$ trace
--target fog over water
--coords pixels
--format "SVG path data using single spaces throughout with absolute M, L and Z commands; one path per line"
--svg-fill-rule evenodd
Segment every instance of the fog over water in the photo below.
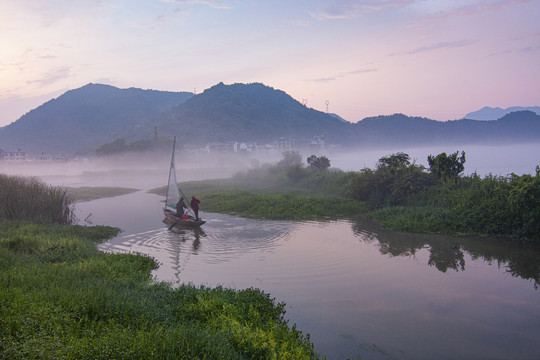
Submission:
M 129 187 L 139 189 L 149 189 L 166 185 L 170 159 L 170 153 L 143 153 L 104 158 L 95 157 L 63 162 L 16 162 L 0 161 L 0 173 L 25 176 L 37 176 L 49 184 L 72 187 L 93 186 Z M 414 163 L 428 167 L 427 156 L 445 152 L 449 154 L 459 151 L 465 151 L 466 159 L 464 175 L 468 175 L 477 172 L 481 177 L 489 174 L 506 176 L 511 173 L 521 174 L 534 174 L 536 166 L 540 164 L 540 143 L 501 145 L 447 145 L 405 148 L 401 147 L 378 149 L 361 149 L 350 151 L 344 151 L 337 148 L 330 148 L 323 151 L 302 151 L 301 154 L 305 165 L 307 157 L 313 153 L 327 156 L 331 162 L 331 167 L 347 171 L 359 171 L 364 168 L 374 168 L 381 157 L 400 152 L 408 153 Z M 176 156 L 177 177 L 179 181 L 221 178 L 227 178 L 238 172 L 270 163 L 275 163 L 281 159 L 281 154 L 275 153 L 262 155 L 242 154 L 222 154 L 188 153 L 179 152 Z
M 448 154 L 465 151 L 466 158 L 464 174 L 469 175 L 475 172 L 482 176 L 490 174 L 505 176 L 511 173 L 519 175 L 526 174 L 534 174 L 536 166 L 540 164 L 540 143 L 530 143 L 528 144 L 496 145 L 448 145 L 402 148 L 398 147 L 391 149 L 367 149 L 350 152 L 336 152 L 328 155 L 332 166 L 344 170 L 358 171 L 364 168 L 375 168 L 377 161 L 382 157 L 393 153 L 402 152 L 409 154 L 412 161 L 428 167 L 427 155 L 437 155 L 443 152 Z

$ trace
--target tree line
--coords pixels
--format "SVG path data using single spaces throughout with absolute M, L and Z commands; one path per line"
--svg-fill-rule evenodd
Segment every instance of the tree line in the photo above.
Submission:
M 325 157 L 311 156 L 307 158 L 308 167 L 303 167 L 297 153 L 285 153 L 283 159 L 275 166 L 284 168 L 288 179 L 314 191 L 329 193 L 364 202 L 371 208 L 371 214 L 386 226 L 400 230 L 438 232 L 458 234 L 462 233 L 498 235 L 540 240 L 540 169 L 537 165 L 535 174 L 499 176 L 491 175 L 482 177 L 476 173 L 467 176 L 463 175 L 466 159 L 464 151 L 448 154 L 428 155 L 428 167 L 412 162 L 408 154 L 400 152 L 380 158 L 374 169 L 365 168 L 357 172 L 330 171 L 330 160 Z

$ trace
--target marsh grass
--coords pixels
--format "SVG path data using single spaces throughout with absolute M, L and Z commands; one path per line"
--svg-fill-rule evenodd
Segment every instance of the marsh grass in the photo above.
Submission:
M 292 178 L 288 174 L 287 169 L 279 171 L 273 168 L 245 173 L 240 173 L 229 179 L 195 181 L 179 184 L 186 196 L 194 195 L 201 200 L 201 207 L 204 211 L 225 213 L 248 217 L 275 219 L 307 220 L 327 218 L 341 218 L 353 216 L 366 212 L 368 208 L 365 203 L 345 197 L 348 185 L 352 177 L 347 173 L 337 171 L 315 172 L 300 169 L 301 176 Z M 158 195 L 165 196 L 166 186 L 150 191 Z
M 47 185 L 37 178 L 33 177 L 28 178 L 16 176 L 11 176 L 0 174 L 0 219 L 13 220 L 29 220 L 48 223 L 54 223 L 69 224 L 74 221 L 74 216 L 72 206 L 75 201 L 74 196 L 68 192 L 66 188 Z
M 153 258 L 139 255 L 101 253 L 94 245 L 115 235 L 119 230 L 111 228 L 52 225 L 2 221 L 0 225 L 0 359 L 313 359 L 317 357 L 308 338 L 284 321 L 284 304 L 278 304 L 268 295 L 256 289 L 234 290 L 218 287 L 214 289 L 184 285 L 174 289 L 167 283 L 154 282 L 150 271 L 158 266 Z
M 345 217 L 364 212 L 368 209 L 364 204 L 351 199 L 339 198 L 328 196 L 317 196 L 282 194 L 264 194 L 244 192 L 216 192 L 214 193 L 206 193 L 201 196 L 201 200 L 205 210 L 209 211 L 226 213 L 249 217 L 273 219 L 294 219 L 299 220 L 317 218 L 336 218 Z

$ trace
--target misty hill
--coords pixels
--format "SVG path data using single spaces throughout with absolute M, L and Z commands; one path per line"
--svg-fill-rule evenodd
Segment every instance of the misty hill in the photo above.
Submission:
M 181 103 L 194 94 L 187 92 L 170 92 L 138 89 L 134 88 L 122 89 L 107 85 L 95 84 L 89 84 L 78 89 L 68 91 L 59 97 L 51 100 L 24 115 L 17 121 L 0 129 L 0 143 L 2 148 L 13 150 L 21 148 L 29 152 L 58 152 L 72 153 L 93 150 L 105 143 L 124 136 L 128 132 L 145 123 L 160 113 L 172 107 Z
M 369 147 L 373 148 L 451 144 L 487 144 L 540 142 L 540 115 L 530 111 L 513 112 L 493 121 L 482 121 L 467 119 L 445 122 L 399 114 L 366 118 L 354 124 L 348 122 L 333 114 L 327 114 L 304 106 L 284 92 L 259 83 L 227 85 L 220 83 L 197 95 L 185 92 L 169 92 L 135 89 L 120 89 L 106 85 L 90 84 L 78 89 L 69 91 L 31 111 L 12 124 L 0 129 L 0 148 L 7 150 L 22 149 L 30 153 L 42 152 L 72 154 L 79 152 L 92 152 L 105 145 L 130 148 L 128 142 L 137 145 L 130 147 L 144 148 L 153 139 L 155 127 L 161 137 L 176 135 L 179 143 L 203 146 L 212 142 L 238 141 L 264 143 L 272 142 L 281 137 L 300 139 L 324 134 L 329 144 L 337 144 L 347 147 Z
M 499 119 L 508 114 L 512 112 L 523 111 L 532 111 L 540 115 L 540 107 L 537 106 L 533 107 L 522 107 L 514 106 L 516 107 L 511 107 L 504 109 L 498 107 L 494 108 L 490 107 L 485 107 L 477 111 L 469 113 L 464 117 L 465 119 L 478 120 L 495 120 Z
M 138 135 L 148 134 L 155 125 L 160 134 L 175 134 L 181 143 L 204 144 L 211 142 L 237 141 L 266 143 L 271 142 L 281 137 L 308 138 L 319 135 L 325 135 L 330 142 L 341 142 L 347 135 L 348 124 L 335 117 L 307 107 L 303 105 L 284 92 L 259 83 L 227 85 L 220 83 L 189 99 L 158 117 L 138 131 Z
M 381 145 L 392 146 L 418 146 L 434 144 L 490 144 L 536 142 L 540 142 L 540 115 L 530 111 L 518 111 L 506 115 L 495 121 L 481 121 L 467 119 L 443 122 L 417 117 L 410 117 L 400 114 L 367 118 L 353 125 L 354 129 L 356 143 L 360 146 L 380 147 Z

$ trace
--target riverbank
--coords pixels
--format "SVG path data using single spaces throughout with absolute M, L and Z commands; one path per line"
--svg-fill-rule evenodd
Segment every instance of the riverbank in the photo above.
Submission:
M 79 359 L 121 358 L 144 359 L 182 358 L 233 359 L 313 359 L 317 357 L 308 338 L 294 328 L 289 328 L 284 318 L 284 304 L 278 304 L 268 295 L 257 289 L 233 290 L 220 287 L 215 288 L 197 287 L 185 284 L 175 289 L 166 283 L 152 281 L 151 270 L 157 267 L 155 260 L 147 256 L 128 254 L 112 254 L 100 252 L 95 245 L 117 234 L 118 229 L 103 226 L 87 227 L 68 225 L 42 225 L 20 222 L 0 221 L 0 359 L 54 358 Z
M 429 169 L 411 162 L 407 154 L 400 153 L 381 158 L 376 170 L 366 169 L 359 172 L 345 172 L 338 170 L 321 170 L 305 168 L 300 164 L 279 163 L 238 174 L 229 179 L 189 182 L 180 185 L 188 196 L 195 194 L 200 200 L 203 211 L 227 213 L 247 217 L 302 220 L 333 218 L 346 218 L 360 215 L 372 218 L 388 229 L 415 232 L 430 232 L 454 235 L 492 235 L 540 241 L 540 172 L 533 175 L 486 176 L 482 179 L 479 175 L 459 176 L 466 158 L 458 158 L 457 153 L 449 156 L 442 154 L 432 158 L 441 160 Z M 166 188 L 159 188 L 151 192 L 164 196 Z

